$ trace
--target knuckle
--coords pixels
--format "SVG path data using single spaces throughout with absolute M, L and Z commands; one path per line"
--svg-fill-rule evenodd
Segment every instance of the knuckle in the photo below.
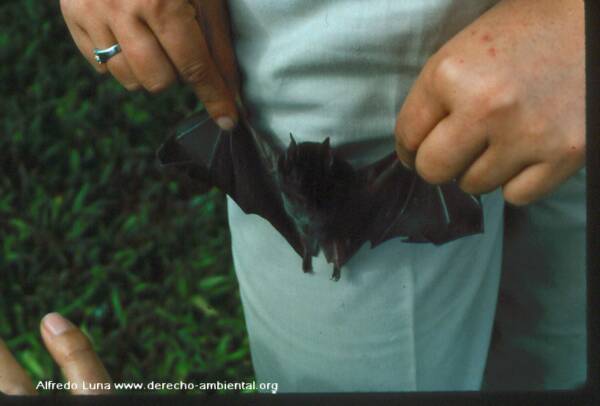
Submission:
M 138 83 L 125 83 L 127 84 L 123 84 L 124 88 L 129 91 L 132 92 L 140 90 L 143 87 Z
M 471 96 L 471 105 L 477 116 L 486 117 L 501 111 L 506 111 L 516 106 L 518 102 L 518 92 L 516 86 L 512 83 L 501 80 L 497 78 L 483 78 L 472 81 Z
M 492 102 L 492 106 L 495 111 L 502 111 L 510 109 L 514 107 L 518 104 L 519 100 L 519 94 L 518 89 L 514 82 L 510 81 L 503 81 L 492 88 L 492 96 L 490 100 Z
M 143 87 L 151 93 L 159 93 L 165 90 L 171 86 L 176 79 L 174 75 L 173 76 L 169 75 L 161 75 L 164 77 L 147 78 L 144 82 Z M 137 90 L 135 87 L 133 90 Z M 131 83 L 133 85 L 135 84 Z
M 169 87 L 169 83 L 165 81 L 158 81 L 156 82 L 151 82 L 147 84 L 144 85 L 147 91 L 154 94 L 162 92 L 168 88 Z
M 462 72 L 463 68 L 455 59 L 449 56 L 444 56 L 442 57 L 438 57 L 428 70 L 427 70 L 424 78 L 430 89 L 435 89 L 442 87 L 452 86 L 459 81 L 463 75 Z
M 183 80 L 187 83 L 192 84 L 205 83 L 209 83 L 211 78 L 211 73 L 208 64 L 201 61 L 196 61 L 185 66 L 181 68 L 180 73 Z
M 485 116 L 500 110 L 504 110 L 514 107 L 519 101 L 519 89 L 516 83 L 510 78 L 504 77 L 496 72 L 488 73 L 480 73 L 466 70 L 465 66 L 459 62 L 459 59 L 451 55 L 440 55 L 434 57 L 424 71 L 424 79 L 426 86 L 435 93 L 444 94 L 450 92 L 463 95 L 468 99 L 471 110 L 480 116 Z
M 81 360 L 93 352 L 91 345 L 88 343 L 87 345 L 70 349 L 65 353 L 65 363 L 77 362 Z
M 63 349 L 63 353 L 64 359 L 65 364 L 77 362 L 83 359 L 88 355 L 93 353 L 93 349 L 89 339 L 79 332 L 77 332 L 78 334 L 72 337 L 72 341 Z
M 175 14 L 184 16 L 195 15 L 195 10 L 192 4 L 186 1 L 178 0 L 146 0 L 146 4 L 142 5 L 144 9 L 151 13 L 154 18 L 163 18 Z

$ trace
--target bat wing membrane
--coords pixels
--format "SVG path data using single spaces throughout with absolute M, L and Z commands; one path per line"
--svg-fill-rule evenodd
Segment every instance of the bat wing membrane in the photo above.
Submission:
M 479 199 L 460 190 L 455 182 L 439 186 L 429 185 L 414 172 L 403 167 L 393 153 L 370 165 L 358 169 L 358 183 L 348 199 L 335 213 L 336 220 L 328 231 L 330 237 L 320 242 L 328 261 L 335 264 L 337 272 L 367 240 L 374 247 L 392 238 L 404 237 L 406 242 L 427 242 L 439 244 L 483 231 L 482 209 Z M 242 120 L 234 131 L 222 131 L 210 118 L 204 110 L 184 120 L 172 131 L 167 140 L 158 151 L 159 161 L 166 166 L 173 166 L 186 171 L 193 178 L 220 189 L 230 196 L 244 212 L 258 215 L 269 221 L 291 245 L 300 256 L 304 255 L 305 248 L 295 225 L 284 209 L 277 173 L 277 161 L 282 152 L 273 140 L 259 136 L 246 121 Z
M 181 122 L 170 135 L 167 140 L 159 149 L 157 153 L 160 162 L 166 166 L 174 166 L 186 171 L 193 178 L 206 183 L 212 187 L 217 187 L 231 197 L 245 213 L 259 215 L 271 223 L 301 256 L 302 246 L 294 227 L 284 210 L 282 200 L 275 179 L 273 158 L 278 155 L 272 145 L 259 140 L 244 121 L 233 131 L 222 131 L 203 110 Z
M 368 237 L 373 247 L 394 237 L 405 237 L 405 242 L 430 242 L 436 244 L 441 244 L 464 236 L 483 232 L 482 210 L 479 199 L 460 190 L 455 182 L 439 186 L 428 184 L 414 172 L 403 167 L 392 153 L 387 157 L 364 169 L 369 187 L 368 198 L 373 202 Z

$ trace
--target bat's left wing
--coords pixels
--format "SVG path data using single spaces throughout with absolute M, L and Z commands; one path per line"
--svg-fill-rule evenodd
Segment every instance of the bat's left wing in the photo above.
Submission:
M 302 246 L 297 231 L 284 210 L 281 195 L 275 181 L 274 168 L 279 151 L 265 140 L 260 139 L 246 121 L 242 120 L 234 131 L 223 131 L 213 121 L 204 110 L 180 122 L 157 152 L 160 162 L 166 166 L 174 166 L 187 172 L 189 176 L 211 186 L 217 187 L 231 197 L 245 213 L 257 214 L 271 223 L 283 236 L 297 252 L 302 253 Z

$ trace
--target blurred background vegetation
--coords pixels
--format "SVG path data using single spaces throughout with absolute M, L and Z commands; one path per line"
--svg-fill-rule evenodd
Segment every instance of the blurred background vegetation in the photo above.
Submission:
M 60 16 L 58 1 L 21 0 L 0 3 L 0 334 L 36 383 L 43 379 L 61 380 L 60 373 L 43 347 L 39 333 L 39 321 L 47 312 L 58 311 L 78 325 L 89 335 L 115 382 L 253 380 L 247 339 L 235 276 L 232 269 L 223 195 L 212 192 L 202 196 L 191 183 L 158 167 L 154 152 L 165 138 L 168 128 L 199 106 L 192 93 L 181 85 L 158 96 L 141 93 L 130 94 L 109 77 L 99 77 L 78 52 Z

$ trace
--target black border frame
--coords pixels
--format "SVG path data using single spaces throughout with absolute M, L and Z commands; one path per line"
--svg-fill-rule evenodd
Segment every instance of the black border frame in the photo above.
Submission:
M 131 404 L 208 405 L 257 405 L 261 404 L 324 405 L 340 404 L 349 405 L 371 405 L 375 404 L 398 405 L 543 405 L 553 404 L 585 406 L 600 405 L 600 323 L 598 311 L 600 307 L 600 268 L 599 264 L 600 244 L 600 184 L 598 173 L 600 166 L 600 0 L 585 0 L 586 48 L 586 74 L 587 192 L 587 280 L 588 358 L 588 375 L 586 384 L 577 390 L 522 392 L 434 392 L 319 394 L 282 394 L 278 395 L 258 394 L 218 395 L 117 395 L 81 397 L 67 395 L 19 397 L 0 396 L 0 405 L 24 405 L 36 404 L 50 405 Z

